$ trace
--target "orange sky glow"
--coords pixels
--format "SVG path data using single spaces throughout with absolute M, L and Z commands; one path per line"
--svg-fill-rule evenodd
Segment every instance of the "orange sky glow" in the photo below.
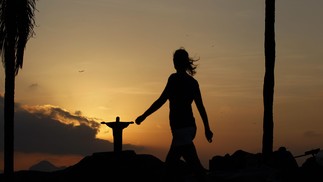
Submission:
M 118 115 L 122 121 L 133 121 L 147 109 L 163 90 L 169 75 L 175 71 L 172 64 L 172 53 L 178 48 L 183 46 L 193 58 L 199 58 L 196 78 L 199 82 L 204 102 L 214 136 L 212 143 L 208 143 L 204 136 L 202 121 L 194 105 L 194 112 L 198 128 L 195 144 L 203 164 L 208 168 L 208 161 L 215 155 L 231 154 L 239 149 L 254 153 L 261 152 L 262 142 L 262 120 L 263 114 L 262 91 L 264 72 L 264 1 L 254 0 L 237 1 L 233 0 L 206 0 L 200 1 L 168 0 L 158 1 L 142 0 L 138 1 L 124 0 L 57 0 L 53 1 L 37 1 L 35 36 L 27 43 L 23 66 L 16 78 L 15 100 L 17 107 L 16 116 L 16 139 L 15 170 L 27 169 L 32 165 L 42 160 L 47 160 L 58 166 L 66 166 L 74 164 L 87 155 L 112 149 L 112 130 L 105 125 L 101 125 L 100 121 L 114 121 Z M 323 0 L 287 0 L 276 2 L 276 53 L 274 111 L 274 151 L 283 145 L 296 156 L 315 148 L 323 148 L 323 114 L 321 110 L 323 106 L 323 37 L 322 12 Z M 164 160 L 171 141 L 171 135 L 168 120 L 168 102 L 162 108 L 149 117 L 140 125 L 131 124 L 124 131 L 124 149 L 154 155 Z M 2 99 L 4 92 L 4 71 L 2 66 L 0 70 L 0 92 Z M 3 141 L 1 144 L 0 172 L 3 170 Z M 74 149 L 66 145 L 74 145 Z

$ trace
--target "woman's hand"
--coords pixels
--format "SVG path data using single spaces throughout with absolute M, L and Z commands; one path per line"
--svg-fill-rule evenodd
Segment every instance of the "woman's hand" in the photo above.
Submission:
M 136 124 L 138 125 L 142 124 L 140 123 L 144 121 L 146 117 L 142 115 L 138 117 L 137 118 L 135 121 Z
M 205 132 L 206 139 L 207 139 L 210 144 L 212 141 L 213 136 L 213 132 L 209 129 L 206 129 Z

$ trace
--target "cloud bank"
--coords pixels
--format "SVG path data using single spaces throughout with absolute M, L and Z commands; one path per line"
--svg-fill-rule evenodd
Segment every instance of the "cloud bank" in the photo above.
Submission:
M 109 141 L 96 138 L 96 134 L 98 133 L 100 124 L 95 118 L 90 118 L 82 115 L 81 110 L 74 113 L 72 113 L 59 107 L 50 105 L 34 106 L 21 105 L 16 102 L 15 109 L 15 121 L 14 125 L 15 139 L 14 144 L 15 148 L 15 152 L 34 153 L 43 153 L 61 155 L 90 155 L 93 153 L 98 152 L 113 151 L 113 144 Z M 0 95 L 0 144 L 0 152 L 3 152 L 4 148 L 4 122 L 4 99 L 2 95 Z M 124 143 L 123 148 L 130 148 L 133 150 L 140 149 L 138 147 Z

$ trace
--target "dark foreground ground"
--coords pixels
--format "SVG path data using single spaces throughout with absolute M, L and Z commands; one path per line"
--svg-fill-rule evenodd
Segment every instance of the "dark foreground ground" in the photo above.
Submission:
M 196 176 L 184 162 L 180 163 L 176 169 L 168 171 L 163 161 L 149 154 L 137 154 L 133 151 L 124 151 L 121 153 L 107 152 L 95 153 L 82 159 L 80 162 L 67 168 L 51 172 L 43 172 L 34 170 L 18 171 L 14 173 L 14 182 L 64 182 L 87 181 L 126 182 L 131 181 L 148 182 L 202 182 L 202 180 L 197 178 Z M 265 165 L 262 161 L 261 154 L 253 154 L 240 150 L 231 155 L 216 156 L 211 159 L 209 169 L 206 177 L 206 181 L 211 182 L 304 182 L 323 182 L 323 167 L 317 163 L 314 156 L 306 161 L 302 166 L 298 166 L 294 158 L 288 151 L 284 150 L 276 151 L 271 159 Z M 3 174 L 0 174 L 0 182 L 5 181 Z

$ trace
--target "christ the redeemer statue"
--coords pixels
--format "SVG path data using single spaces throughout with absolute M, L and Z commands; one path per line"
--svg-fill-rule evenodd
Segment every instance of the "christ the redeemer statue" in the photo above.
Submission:
M 114 122 L 101 122 L 101 124 L 105 124 L 111 128 L 112 128 L 114 141 L 114 152 L 121 152 L 122 150 L 122 132 L 124 128 L 128 127 L 129 124 L 133 124 L 134 123 L 133 121 L 127 122 L 120 122 L 120 118 L 118 117 L 116 117 L 116 121 Z

